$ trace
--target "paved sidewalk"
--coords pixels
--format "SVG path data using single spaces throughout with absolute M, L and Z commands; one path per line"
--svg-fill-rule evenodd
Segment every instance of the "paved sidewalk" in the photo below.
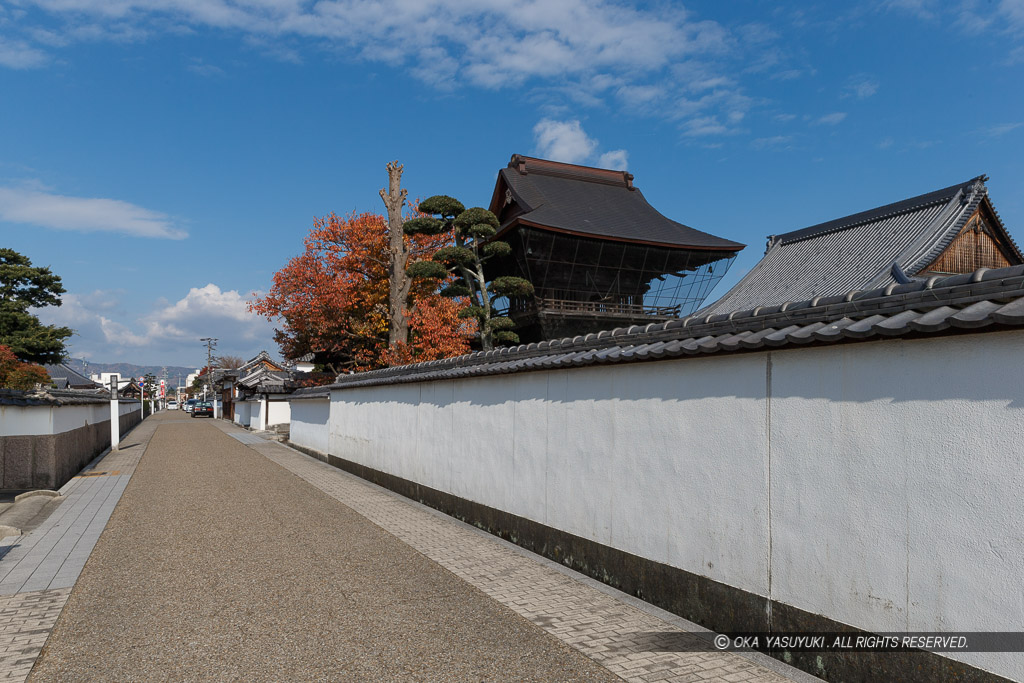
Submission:
M 188 420 L 168 412 L 150 418 L 128 435 L 121 452 L 106 457 L 66 487 L 67 499 L 47 523 L 23 538 L 0 563 L 0 595 L 0 681 L 31 680 L 286 680 L 584 680 L 765 682 L 818 680 L 763 655 L 692 651 L 699 627 L 449 517 L 225 421 Z
M 31 674 L 31 681 L 105 680 L 386 681 L 427 680 L 474 681 L 613 681 L 613 674 L 494 601 L 360 515 L 218 429 L 214 420 L 191 420 L 185 424 L 160 424 L 72 593 Z
M 245 430 L 221 421 L 217 426 L 260 453 L 346 505 L 510 609 L 627 681 L 701 681 L 712 683 L 811 681 L 820 680 L 764 655 L 696 651 L 704 641 L 698 641 L 694 632 L 708 634 L 707 630 L 472 527 L 273 441 L 256 442 Z
M 146 420 L 126 435 L 119 450 L 99 458 L 61 488 L 60 493 L 65 499 L 39 527 L 23 536 L 10 536 L 0 540 L 0 682 L 23 681 L 27 677 L 61 612 L 82 570 L 124 490 L 156 427 L 154 421 Z

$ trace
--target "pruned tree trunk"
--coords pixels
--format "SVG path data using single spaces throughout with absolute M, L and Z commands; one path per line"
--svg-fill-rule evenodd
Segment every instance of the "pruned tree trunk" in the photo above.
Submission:
M 380 189 L 380 195 L 387 210 L 390 242 L 389 251 L 389 346 L 394 346 L 398 343 L 409 343 L 409 323 L 406 311 L 407 300 L 412 281 L 406 273 L 409 251 L 403 230 L 404 221 L 402 213 L 407 195 L 407 191 L 401 188 L 401 181 L 403 166 L 396 161 L 387 163 L 389 182 L 388 190 Z

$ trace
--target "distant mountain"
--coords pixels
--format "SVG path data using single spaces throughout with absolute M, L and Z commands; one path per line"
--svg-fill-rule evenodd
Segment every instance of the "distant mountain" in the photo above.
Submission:
M 100 363 L 77 358 L 72 358 L 65 362 L 70 367 L 77 372 L 87 375 L 104 372 L 118 373 L 123 377 L 141 377 L 148 373 L 153 374 L 158 379 L 163 378 L 165 370 L 169 386 L 177 386 L 180 378 L 180 382 L 183 386 L 189 373 L 196 372 L 195 367 L 149 365 L 149 366 L 138 365 L 127 363 Z

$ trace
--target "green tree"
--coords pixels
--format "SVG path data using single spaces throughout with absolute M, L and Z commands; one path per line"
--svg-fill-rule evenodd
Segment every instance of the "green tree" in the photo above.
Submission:
M 158 386 L 155 375 L 148 373 L 142 377 L 143 388 L 143 392 L 142 396 L 146 399 L 143 402 L 143 417 L 148 416 L 151 412 L 152 401 L 156 398 L 155 394 Z
M 60 295 L 65 292 L 60 277 L 53 274 L 49 268 L 33 267 L 30 260 L 21 254 L 10 249 L 0 247 L 0 344 L 8 346 L 20 360 L 43 364 L 61 363 L 65 355 L 65 340 L 74 333 L 70 328 L 42 324 L 28 309 L 62 305 Z
M 409 265 L 407 273 L 414 279 L 429 278 L 441 281 L 454 274 L 455 280 L 440 291 L 442 295 L 450 297 L 468 297 L 468 303 L 459 313 L 460 317 L 477 319 L 482 350 L 491 350 L 495 344 L 517 344 L 520 338 L 513 330 L 516 324 L 508 317 L 496 315 L 494 305 L 498 298 L 533 295 L 533 285 L 522 277 L 504 276 L 488 280 L 483 265 L 493 258 L 507 256 L 512 250 L 507 242 L 493 239 L 500 224 L 493 213 L 481 207 L 466 209 L 460 201 L 448 196 L 441 195 L 428 198 L 419 204 L 419 212 L 429 215 L 406 220 L 403 228 L 406 233 L 435 235 L 450 232 L 454 235 L 455 246 L 441 248 L 428 260 L 417 261 Z

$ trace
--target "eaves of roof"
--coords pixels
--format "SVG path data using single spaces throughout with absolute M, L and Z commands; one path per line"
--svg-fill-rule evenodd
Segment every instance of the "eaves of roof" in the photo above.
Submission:
M 339 376 L 332 390 L 402 383 L 431 381 L 625 362 L 632 362 L 865 341 L 876 339 L 926 337 L 959 333 L 1024 328 L 1024 265 L 992 270 L 981 269 L 973 273 L 919 281 L 867 291 L 851 291 L 846 294 L 717 315 L 693 316 L 683 319 L 501 349 L 430 362 Z
M 307 387 L 298 389 L 291 393 L 289 398 L 295 400 L 320 399 L 327 399 L 330 395 L 330 390 L 328 386 L 317 386 L 315 387 Z
M 621 182 L 615 183 L 583 174 L 558 173 L 547 170 L 531 170 L 524 174 L 510 167 L 500 171 L 491 208 L 497 214 L 502 206 L 498 190 L 501 186 L 507 188 L 523 212 L 504 222 L 497 233 L 499 238 L 522 223 L 559 232 L 599 239 L 681 248 L 735 252 L 742 250 L 745 245 L 704 232 L 670 219 L 649 204 L 639 189 Z
M 945 204 L 961 193 L 970 194 L 973 186 L 986 180 L 986 176 L 981 175 L 962 183 L 879 207 L 790 232 L 773 236 L 773 241 L 780 242 L 785 244 L 876 221 L 910 211 L 915 211 L 925 207 L 937 204 Z

